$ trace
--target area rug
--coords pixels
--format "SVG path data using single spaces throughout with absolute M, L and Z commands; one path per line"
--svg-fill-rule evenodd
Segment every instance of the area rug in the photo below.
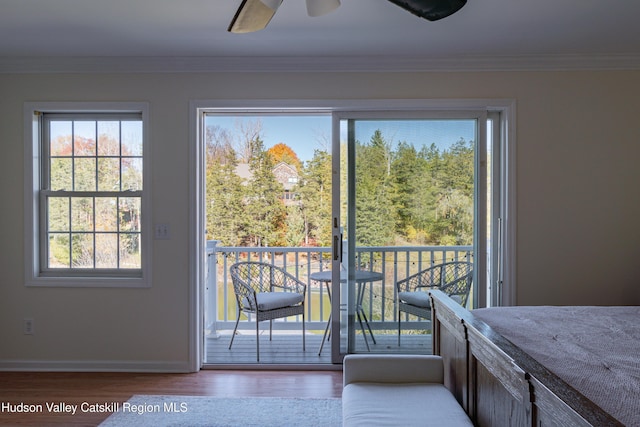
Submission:
M 228 398 L 200 396 L 136 395 L 126 402 L 118 404 L 117 410 L 102 423 L 99 427 L 183 427 L 282 427 L 286 426 L 307 427 L 324 427 L 341 426 L 342 419 L 341 410 L 341 399 L 256 397 L 252 398 Z

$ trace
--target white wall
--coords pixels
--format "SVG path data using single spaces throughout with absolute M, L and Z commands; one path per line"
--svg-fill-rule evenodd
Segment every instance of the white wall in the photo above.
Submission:
M 278 99 L 454 98 L 511 98 L 517 101 L 517 304 L 640 304 L 640 197 L 636 194 L 640 176 L 640 71 L 573 72 L 410 73 L 192 74 L 54 74 L 0 75 L 0 195 L 3 202 L 0 212 L 0 369 L 17 368 L 188 370 L 189 355 L 188 340 L 189 223 L 189 101 L 197 99 L 271 98 Z M 153 242 L 153 286 L 149 289 L 108 289 L 28 288 L 24 286 L 23 137 L 23 103 L 27 101 L 145 101 L 150 103 L 153 156 L 153 222 L 171 223 L 172 240 Z M 22 335 L 22 319 L 35 318 L 36 335 Z

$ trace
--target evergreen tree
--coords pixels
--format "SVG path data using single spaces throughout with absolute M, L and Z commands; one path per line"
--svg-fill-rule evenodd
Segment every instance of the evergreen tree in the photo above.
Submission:
M 474 163 L 474 143 L 460 139 L 448 150 L 442 154 L 441 189 L 437 202 L 437 223 L 442 235 L 440 244 L 447 245 L 462 245 L 473 244 L 473 221 Z
M 306 236 L 305 229 L 305 223 L 301 206 L 297 205 L 291 205 L 286 207 L 286 221 L 285 244 L 287 246 L 296 247 L 303 244 Z
M 410 202 L 413 222 L 411 230 L 414 231 L 414 238 L 417 243 L 433 245 L 439 245 L 441 234 L 440 227 L 438 226 L 437 203 L 442 187 L 442 183 L 441 176 L 443 167 L 441 154 L 437 146 L 433 143 L 428 146 L 424 144 L 418 153 L 418 161 L 420 165 L 416 175 L 411 183 L 412 187 L 409 191 L 413 193 Z
M 356 230 L 357 246 L 379 246 L 393 244 L 395 234 L 396 216 L 397 212 L 394 202 L 396 195 L 395 186 L 391 178 L 390 172 L 387 166 L 390 152 L 388 145 L 380 131 L 376 130 L 367 146 L 356 141 Z
M 420 172 L 419 170 L 417 153 L 413 145 L 410 145 L 405 142 L 399 142 L 391 167 L 391 173 L 397 189 L 395 200 L 397 208 L 397 231 L 401 234 L 406 234 L 413 227 L 414 219 L 414 213 L 412 210 L 412 204 L 415 196 L 413 183 L 416 179 Z
M 474 163 L 474 143 L 471 141 L 467 143 L 464 139 L 460 139 L 448 150 L 443 153 L 442 158 L 443 167 L 442 182 L 443 188 L 450 189 L 454 188 L 462 191 L 465 195 L 472 196 L 474 183 L 473 169 Z
M 302 177 L 296 189 L 299 199 L 305 234 L 305 245 L 313 241 L 320 246 L 329 246 L 331 242 L 331 173 L 332 167 L 330 154 L 325 151 L 315 150 L 313 158 L 309 161 L 303 171 Z
M 273 161 L 264 148 L 263 141 L 258 137 L 252 143 L 252 151 L 253 155 L 250 160 L 249 167 L 252 175 L 247 188 L 246 211 L 249 218 L 247 230 L 251 243 L 256 246 L 273 246 L 284 243 L 284 226 L 286 211 L 281 199 L 284 193 L 284 187 L 277 182 L 273 173 Z
M 206 219 L 207 239 L 213 239 L 220 240 L 223 245 L 236 246 L 240 245 L 246 236 L 246 226 L 247 218 L 245 214 L 244 203 L 245 188 L 241 179 L 236 173 L 237 162 L 234 150 L 230 149 L 211 157 L 207 163 L 206 184 L 207 215 Z

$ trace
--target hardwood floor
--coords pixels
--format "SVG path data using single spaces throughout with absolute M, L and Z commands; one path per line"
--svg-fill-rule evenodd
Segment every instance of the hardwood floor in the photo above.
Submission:
M 312 397 L 321 398 L 342 397 L 342 371 L 239 371 L 203 370 L 197 373 L 187 374 L 94 373 L 52 373 L 0 372 L 0 426 L 95 426 L 109 416 L 109 412 L 98 413 L 84 412 L 78 409 L 75 415 L 49 412 L 46 404 L 63 402 L 72 405 L 81 405 L 85 403 L 91 405 L 125 401 L 137 394 L 153 394 L 231 397 L 256 396 L 291 397 Z M 13 413 L 11 408 L 22 403 L 28 405 L 41 405 L 43 410 L 33 413 Z

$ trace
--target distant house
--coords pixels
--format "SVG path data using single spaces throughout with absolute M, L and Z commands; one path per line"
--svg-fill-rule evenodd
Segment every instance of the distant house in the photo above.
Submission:
M 279 182 L 283 185 L 285 191 L 283 197 L 285 205 L 295 204 L 296 195 L 292 190 L 298 182 L 299 176 L 295 167 L 285 162 L 280 162 L 273 168 L 273 172 L 276 179 Z
M 291 205 L 296 203 L 296 194 L 292 191 L 297 184 L 299 179 L 299 175 L 295 167 L 285 162 L 280 162 L 273 167 L 272 171 L 276 179 L 284 188 L 284 193 L 282 199 L 285 205 Z M 237 175 L 247 181 L 251 179 L 252 173 L 247 163 L 239 163 L 235 170 Z
M 287 191 L 292 190 L 295 185 L 297 184 L 299 176 L 297 171 L 295 167 L 285 162 L 280 162 L 274 166 L 273 170 L 276 180 L 282 184 Z

